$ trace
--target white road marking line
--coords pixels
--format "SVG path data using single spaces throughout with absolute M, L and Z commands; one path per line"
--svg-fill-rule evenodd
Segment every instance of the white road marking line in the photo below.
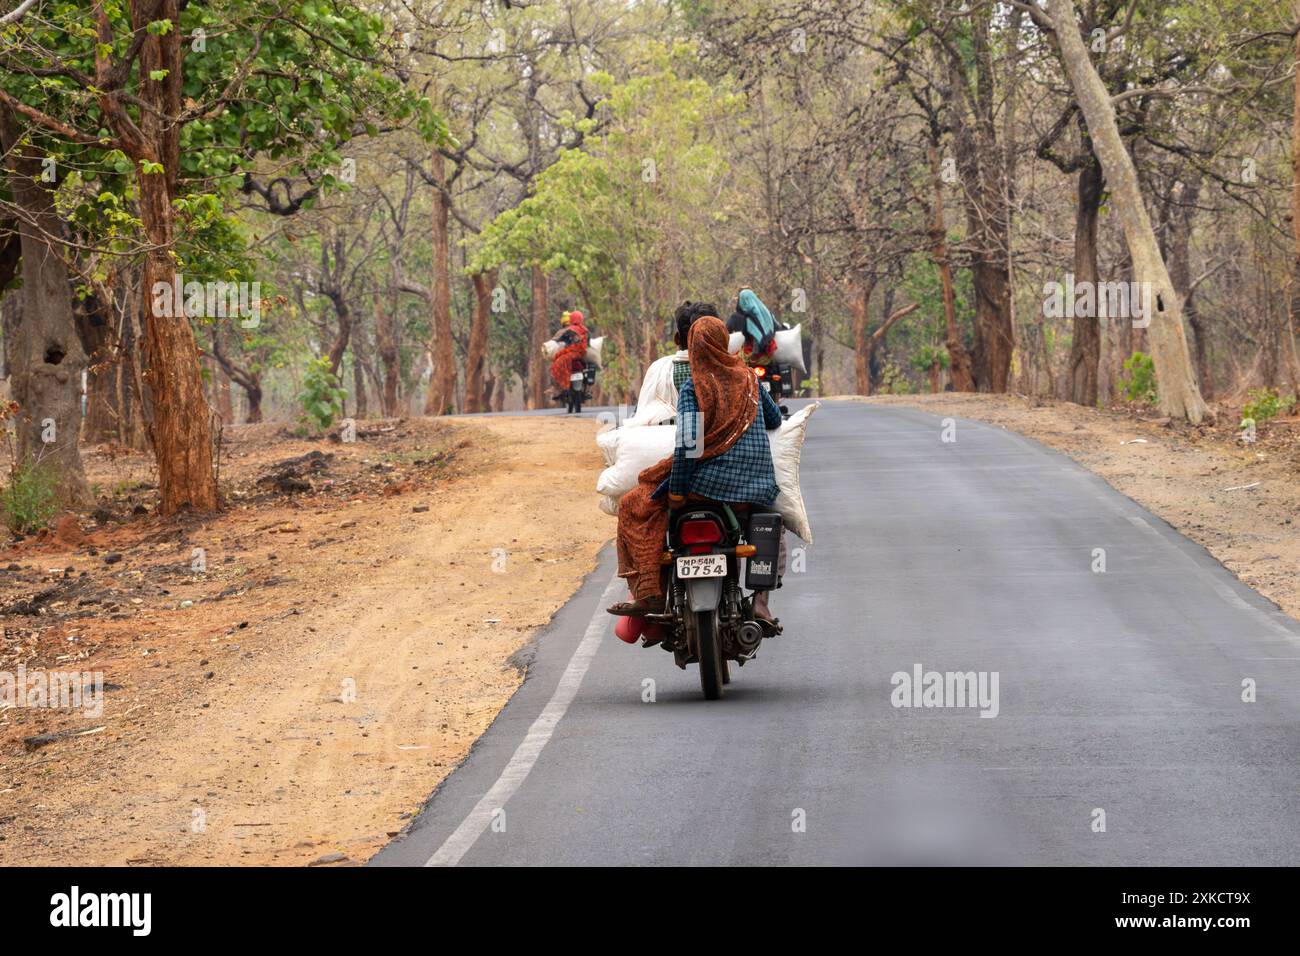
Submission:
M 1125 514 L 1124 517 L 1133 525 L 1143 531 L 1158 537 L 1162 537 L 1156 528 L 1154 527 L 1142 517 L 1137 515 Z
M 1205 568 L 1189 554 L 1176 546 L 1175 551 L 1191 564 L 1196 574 L 1202 578 L 1220 598 L 1230 605 L 1240 610 L 1246 611 L 1276 634 L 1294 641 L 1298 636 L 1292 629 L 1279 622 L 1267 613 L 1236 593 L 1228 582 L 1222 581 L 1214 572 Z M 1160 531 L 1140 516 L 1125 513 L 1121 510 L 1125 518 L 1137 528 L 1164 541 L 1164 537 Z M 1182 537 L 1188 537 L 1181 532 L 1177 533 Z M 1224 572 L 1230 573 L 1224 565 Z M 1112 503 L 1118 508 L 1118 503 Z
M 525 780 L 570 705 L 601 642 L 609 638 L 614 619 L 607 614 L 605 608 L 616 600 L 627 584 L 615 575 L 601 595 L 595 612 L 546 706 L 530 727 L 525 737 L 494 784 L 424 866 L 455 866 L 471 848 L 491 822 L 495 812 L 504 806 Z

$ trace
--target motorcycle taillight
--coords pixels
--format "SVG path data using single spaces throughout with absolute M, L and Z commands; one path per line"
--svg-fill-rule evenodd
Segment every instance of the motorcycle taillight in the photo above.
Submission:
M 716 544 L 723 540 L 722 529 L 715 521 L 707 519 L 684 521 L 679 527 L 679 537 L 682 543 L 686 545 Z

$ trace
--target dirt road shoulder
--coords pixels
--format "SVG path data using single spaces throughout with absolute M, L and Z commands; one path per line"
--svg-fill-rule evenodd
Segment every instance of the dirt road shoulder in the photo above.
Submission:
M 280 466 L 312 444 L 278 441 L 272 455 L 255 435 L 234 443 L 233 468 L 245 471 L 236 504 L 213 522 L 180 528 L 137 521 L 93 531 L 72 547 L 58 540 L 25 543 L 4 558 L 15 570 L 0 588 L 10 615 L 4 669 L 100 671 L 106 684 L 101 714 L 25 707 L 0 710 L 0 862 L 7 864 L 342 864 L 362 862 L 405 824 L 427 795 L 463 757 L 524 678 L 511 658 L 574 592 L 613 532 L 613 521 L 595 514 L 590 490 L 600 466 L 593 421 L 509 417 L 403 424 L 406 440 L 381 447 L 338 446 L 287 471 Z M 195 553 L 205 555 L 206 571 L 193 570 Z

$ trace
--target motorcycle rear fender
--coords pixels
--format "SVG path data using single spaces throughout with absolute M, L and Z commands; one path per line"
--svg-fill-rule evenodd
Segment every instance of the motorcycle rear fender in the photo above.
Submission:
M 723 583 L 726 578 L 720 577 L 693 580 L 685 582 L 689 607 L 692 612 L 708 611 L 717 609 L 720 603 Z

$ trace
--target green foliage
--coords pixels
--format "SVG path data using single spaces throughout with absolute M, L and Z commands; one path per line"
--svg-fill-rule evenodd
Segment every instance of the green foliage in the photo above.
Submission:
M 29 460 L 12 468 L 8 485 L 0 493 L 0 508 L 11 531 L 24 534 L 36 531 L 47 526 L 59 509 L 57 492 L 59 475 L 57 469 L 47 464 Z
M 1137 350 L 1123 364 L 1124 371 L 1128 373 L 1127 377 L 1121 377 L 1118 384 L 1123 395 L 1129 402 L 1141 402 L 1154 405 L 1158 396 L 1153 357 Z
M 915 388 L 913 384 L 907 377 L 903 369 L 893 361 L 884 363 L 880 375 L 880 393 L 901 395 L 915 393 Z
M 74 143 L 37 125 L 31 139 L 58 171 L 60 209 L 86 244 L 110 254 L 91 257 L 87 276 L 102 283 L 123 256 L 140 254 L 139 188 L 142 177 L 178 175 L 176 256 L 187 278 L 229 280 L 231 270 L 248 273 L 245 251 L 252 237 L 235 220 L 247 174 L 262 174 L 264 160 L 272 160 L 283 191 L 306 196 L 307 207 L 319 192 L 347 188 L 338 175 L 344 146 L 364 132 L 407 123 L 428 139 L 448 139 L 445 123 L 424 97 L 412 92 L 385 62 L 390 29 L 381 16 L 352 0 L 215 0 L 211 3 L 182 5 L 179 21 L 156 19 L 145 28 L 153 36 L 180 35 L 183 63 L 179 171 L 145 159 L 134 165 L 112 140 L 98 100 L 101 92 L 78 77 L 96 75 L 96 56 L 118 61 L 132 46 L 131 7 L 116 1 L 101 6 L 113 42 L 102 43 L 86 3 L 46 0 L 40 12 L 9 28 L 11 41 L 22 45 L 12 54 L 32 69 L 6 74 L 7 94 L 101 143 Z M 167 70 L 129 72 L 126 93 L 134 96 L 142 82 L 164 80 Z
M 300 420 L 305 424 L 312 423 L 320 430 L 328 429 L 342 413 L 344 399 L 347 394 L 331 371 L 329 359 L 323 357 L 309 362 L 303 380 L 303 387 L 298 396 L 304 414 Z
M 1280 395 L 1277 390 L 1270 388 L 1262 388 L 1249 391 L 1248 400 L 1243 409 L 1243 418 L 1261 422 L 1287 412 L 1296 404 L 1296 398 L 1292 395 Z
M 471 273 L 506 264 L 539 267 L 568 277 L 584 309 L 597 324 L 605 316 L 626 317 L 635 335 L 647 328 L 667 339 L 662 312 L 662 264 L 684 259 L 684 243 L 690 242 L 689 266 L 710 275 L 706 242 L 715 230 L 725 229 L 730 213 L 719 197 L 719 185 L 729 173 L 727 153 L 714 130 L 740 110 L 741 100 L 722 81 L 714 85 L 687 72 L 694 61 L 690 47 L 651 45 L 646 70 L 621 84 L 600 73 L 589 78 L 593 89 L 601 92 L 608 122 L 599 132 L 590 132 L 582 149 L 568 149 L 534 181 L 532 193 L 517 206 L 500 214 L 482 230 L 466 271 Z M 609 354 L 603 381 L 614 388 L 629 384 L 636 372 L 634 356 L 659 349 L 659 339 L 649 343 L 628 341 L 630 356 Z M 681 284 L 689 288 L 693 276 L 687 274 Z
M 914 352 L 911 359 L 911 366 L 918 371 L 927 374 L 937 364 L 940 369 L 948 369 L 951 359 L 946 349 L 932 344 L 925 344 Z
M 800 381 L 799 388 L 799 397 L 810 397 L 821 394 L 823 388 L 821 375 L 817 374 L 805 378 Z

